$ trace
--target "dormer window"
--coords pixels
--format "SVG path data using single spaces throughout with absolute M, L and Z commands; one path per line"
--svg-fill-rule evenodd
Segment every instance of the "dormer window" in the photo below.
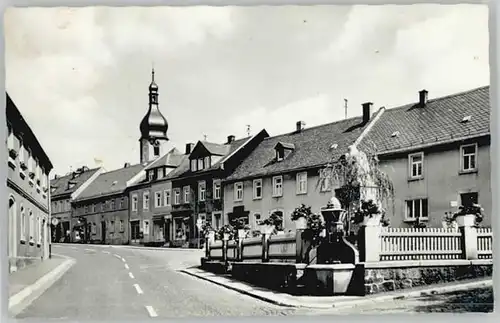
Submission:
M 150 171 L 148 172 L 149 180 L 150 181 L 152 181 L 154 178 L 154 171 Z
M 193 171 L 193 172 L 197 170 L 197 160 L 193 159 L 192 161 L 191 159 L 191 171 Z
M 276 152 L 276 160 L 279 161 L 280 161 L 286 158 L 295 148 L 294 144 L 279 142 L 278 142 L 274 148 Z
M 69 182 L 68 185 L 68 189 L 71 189 L 77 184 L 73 182 Z
M 210 160 L 210 156 L 208 156 L 204 158 L 204 162 L 205 168 L 209 168 L 211 167 Z
M 201 158 L 199 159 L 198 160 L 198 170 L 202 170 L 204 169 L 203 164 L 203 159 Z

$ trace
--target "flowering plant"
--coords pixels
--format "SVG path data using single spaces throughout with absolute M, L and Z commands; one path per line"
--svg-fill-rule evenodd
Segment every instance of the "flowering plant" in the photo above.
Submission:
M 283 217 L 281 213 L 279 212 L 273 212 L 269 217 L 259 222 L 259 225 L 263 225 L 274 226 L 276 232 L 277 231 L 282 231 L 283 229 Z
M 306 219 L 312 214 L 311 209 L 311 207 L 308 207 L 304 204 L 302 204 L 294 210 L 291 215 L 291 219 L 292 221 L 296 221 L 301 218 L 306 218 Z
M 206 222 L 202 225 L 202 229 L 201 230 L 203 234 L 203 236 L 207 236 L 209 232 L 214 231 L 214 230 L 209 222 Z
M 484 217 L 484 213 L 483 215 L 484 209 L 478 204 L 473 204 L 471 205 L 465 206 L 461 206 L 459 207 L 459 211 L 454 213 L 450 212 L 445 212 L 445 214 L 444 221 L 449 225 L 456 221 L 457 216 L 470 215 L 474 215 L 476 224 L 477 224 L 481 223 Z
M 384 210 L 376 204 L 375 204 L 373 200 L 367 200 L 369 201 L 362 200 L 358 209 L 355 213 L 352 219 L 352 222 L 356 224 L 362 223 L 364 221 L 365 217 L 372 218 L 376 215 L 382 215 L 383 220 L 384 222 L 388 222 L 388 221 L 385 217 L 385 210 Z
M 234 229 L 231 225 L 227 224 L 223 226 L 218 230 L 217 235 L 218 238 L 221 239 L 224 237 L 224 234 L 229 234 L 229 238 L 230 240 L 233 239 L 234 235 Z
M 246 223 L 246 218 L 242 217 L 237 219 L 232 222 L 232 225 L 235 231 L 240 230 L 242 229 L 247 231 L 250 230 L 250 226 Z

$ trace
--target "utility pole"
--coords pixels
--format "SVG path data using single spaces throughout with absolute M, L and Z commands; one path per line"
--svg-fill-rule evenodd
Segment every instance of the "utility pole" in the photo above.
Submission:
M 346 99 L 344 99 L 345 116 L 345 119 L 347 119 L 347 114 L 348 104 L 348 100 Z

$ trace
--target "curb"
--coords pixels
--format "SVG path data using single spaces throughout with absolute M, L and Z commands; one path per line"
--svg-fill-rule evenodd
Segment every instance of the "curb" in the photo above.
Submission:
M 301 307 L 301 306 L 283 302 L 270 298 L 252 293 L 238 288 L 226 285 L 222 283 L 211 280 L 207 278 L 188 271 L 186 270 L 181 270 L 182 273 L 201 279 L 212 283 L 219 286 L 232 290 L 251 297 L 270 303 L 281 306 L 286 307 Z
M 493 282 L 492 279 L 470 282 L 465 282 L 461 284 L 450 286 L 435 287 L 416 291 L 407 290 L 406 292 L 403 291 L 395 295 L 386 295 L 374 296 L 350 301 L 348 300 L 336 302 L 330 305 L 326 304 L 297 304 L 297 302 L 287 302 L 276 300 L 275 298 L 258 295 L 248 291 L 235 287 L 229 286 L 223 283 L 218 282 L 186 270 L 181 270 L 181 272 L 226 288 L 261 300 L 270 303 L 287 307 L 303 308 L 326 309 L 348 307 L 355 307 L 366 304 L 387 301 L 393 301 L 426 296 L 430 294 L 438 294 L 452 292 L 469 289 L 476 288 L 493 286 Z
M 58 266 L 40 278 L 31 285 L 27 286 L 22 290 L 9 298 L 8 309 L 10 315 L 14 317 L 20 313 L 39 297 L 58 280 L 76 263 L 75 259 L 65 256 L 52 253 L 62 258 L 66 258 L 66 260 Z
M 137 249 L 147 250 L 164 251 L 187 251 L 196 252 L 194 251 L 204 252 L 204 249 L 188 248 L 181 248 L 159 247 L 146 247 L 126 245 L 110 245 L 90 244 L 86 244 L 66 243 L 54 243 L 51 245 L 56 246 L 85 246 L 88 248 L 96 247 L 97 248 L 114 248 Z

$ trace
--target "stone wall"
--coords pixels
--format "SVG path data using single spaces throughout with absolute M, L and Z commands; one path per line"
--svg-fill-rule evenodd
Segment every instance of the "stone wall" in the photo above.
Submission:
M 492 260 L 475 260 L 471 261 L 463 260 L 443 260 L 439 261 L 407 261 L 368 263 L 362 263 L 357 266 L 364 271 L 364 280 L 365 294 L 373 294 L 436 284 L 483 277 L 491 277 L 493 268 Z

